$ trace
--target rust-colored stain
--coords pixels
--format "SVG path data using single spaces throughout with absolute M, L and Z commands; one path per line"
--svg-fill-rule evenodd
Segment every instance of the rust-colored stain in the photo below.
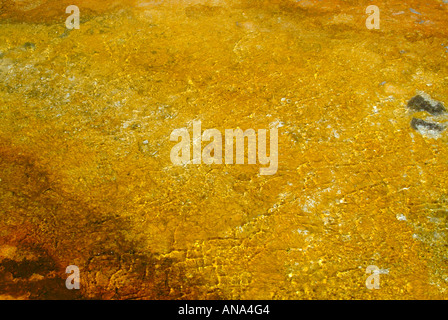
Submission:
M 340 1 L 156 0 L 110 1 L 0 0 L 0 299 L 447 299 L 448 290 L 447 237 L 448 209 L 448 139 L 446 106 L 448 102 L 448 37 L 447 3 L 440 1 Z M 274 124 L 278 127 L 278 171 L 272 175 L 259 175 L 260 164 L 173 164 L 169 155 L 175 143 L 169 139 L 173 130 L 186 127 L 191 135 L 193 121 L 201 121 L 202 129 L 267 129 Z M 65 268 L 70 265 L 79 266 L 81 290 L 67 290 Z M 380 8 L 380 29 L 366 29 L 366 7 L 373 4 Z M 66 29 L 67 5 L 77 5 L 80 10 L 80 29 Z M 373 265 L 380 269 L 380 289 L 366 289 L 366 267 Z

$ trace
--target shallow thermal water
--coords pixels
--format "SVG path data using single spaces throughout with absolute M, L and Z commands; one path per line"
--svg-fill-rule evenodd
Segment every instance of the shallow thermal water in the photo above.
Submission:
M 366 8 L 372 1 L 250 1 L 246 0 L 186 1 L 111 1 L 2 0 L 0 6 L 0 297 L 4 299 L 351 299 L 446 299 L 448 294 L 447 235 L 448 201 L 448 133 L 443 129 L 448 117 L 406 107 L 409 100 L 419 94 L 448 105 L 448 26 L 446 1 L 374 1 L 380 10 L 380 29 L 366 29 Z M 225 129 L 278 129 L 278 170 L 272 175 L 260 175 L 261 164 L 196 164 L 174 165 L 169 155 L 176 143 L 169 139 L 174 129 L 186 128 L 191 138 L 194 123 L 201 120 L 202 130 L 215 129 L 224 135 Z M 67 290 L 65 269 L 69 265 L 79 266 L 81 290 Z M 65 7 L 75 4 L 80 10 L 80 29 L 67 29 Z M 379 267 L 380 289 L 366 289 L 367 266 Z M 431 132 L 412 118 L 439 123 L 442 132 Z

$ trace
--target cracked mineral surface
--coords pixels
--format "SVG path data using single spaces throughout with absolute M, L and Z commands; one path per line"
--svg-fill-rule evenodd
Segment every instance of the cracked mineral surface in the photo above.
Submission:
M 380 29 L 366 29 L 366 8 L 371 1 L 141 0 L 104 1 L 94 0 L 0 0 L 0 299 L 446 299 L 448 295 L 448 132 L 441 131 L 436 139 L 413 129 L 425 127 L 419 115 L 429 108 L 422 100 L 411 114 L 407 102 L 422 91 L 446 106 L 448 102 L 448 5 L 445 1 L 375 0 L 380 10 Z M 259 164 L 191 164 L 176 167 L 170 159 L 170 133 L 177 128 L 192 130 L 191 122 L 201 120 L 203 129 L 265 129 L 275 122 L 278 127 L 278 171 L 273 175 L 259 175 Z M 81 290 L 67 290 L 65 268 L 70 265 L 79 266 Z M 374 265 L 380 270 L 380 289 L 366 289 L 366 267 Z M 79 6 L 80 29 L 66 29 L 68 5 Z

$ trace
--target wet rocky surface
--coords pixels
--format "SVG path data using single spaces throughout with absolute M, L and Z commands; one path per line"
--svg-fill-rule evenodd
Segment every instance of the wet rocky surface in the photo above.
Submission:
M 66 1 L 0 1 L 0 297 L 4 299 L 314 299 L 447 299 L 448 283 L 446 240 L 448 154 L 443 102 L 448 101 L 446 5 L 442 0 L 423 4 L 418 1 L 379 1 L 381 12 L 381 29 L 367 30 L 365 8 L 371 2 L 269 1 L 169 1 L 162 5 L 159 1 L 80 1 L 81 29 L 68 31 L 64 25 Z M 204 129 L 268 128 L 271 123 L 279 124 L 279 171 L 274 176 L 259 176 L 258 165 L 207 165 L 173 166 L 170 160 L 170 133 L 176 128 L 190 127 L 193 120 L 201 120 Z M 365 268 L 371 264 L 389 272 L 381 275 L 381 290 L 365 289 Z M 65 267 L 77 264 L 81 273 L 81 291 L 65 289 Z M 417 92 L 425 92 L 437 102 L 432 104 Z M 420 128 L 438 133 L 437 139 L 427 134 Z

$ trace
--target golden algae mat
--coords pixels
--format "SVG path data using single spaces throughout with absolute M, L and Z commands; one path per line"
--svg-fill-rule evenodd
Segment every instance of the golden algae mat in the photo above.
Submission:
M 0 0 L 0 299 L 447 299 L 448 291 L 447 225 L 448 221 L 448 137 L 444 104 L 448 104 L 448 1 L 278 1 L 196 0 L 172 1 Z M 248 135 L 241 164 L 236 138 L 235 161 L 227 161 L 227 132 L 235 129 Z M 67 265 L 78 267 L 80 290 L 67 290 Z M 79 28 L 69 28 L 66 8 L 73 4 L 79 9 Z M 374 4 L 379 10 L 378 27 L 368 29 L 366 8 Z M 258 142 L 257 154 L 248 152 L 253 139 Z M 262 145 L 263 131 L 268 139 Z M 271 165 L 274 170 L 263 173 Z

